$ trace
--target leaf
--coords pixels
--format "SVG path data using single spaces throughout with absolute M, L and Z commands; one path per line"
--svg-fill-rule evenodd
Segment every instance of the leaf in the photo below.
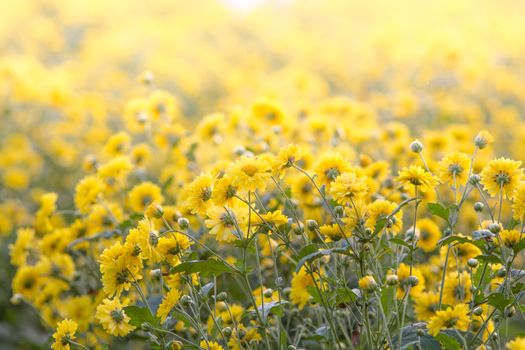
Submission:
M 444 206 L 439 203 L 429 203 L 428 202 L 427 207 L 432 214 L 441 218 L 448 222 L 449 222 L 449 217 L 450 213 L 449 208 L 444 207 Z
M 467 237 L 452 235 L 453 236 L 448 236 L 443 238 L 438 241 L 438 245 L 439 247 L 456 242 L 459 244 L 466 243 L 472 244 L 484 251 L 486 250 L 483 241 L 478 240 L 474 241 Z
M 147 307 L 141 307 L 134 305 L 123 307 L 126 314 L 130 319 L 130 324 L 134 326 L 139 327 L 144 323 L 148 323 L 154 326 L 159 326 L 160 324 L 159 319 L 152 315 Z
M 185 274 L 200 273 L 204 277 L 211 275 L 219 276 L 223 273 L 236 273 L 237 271 L 232 267 L 227 265 L 221 261 L 214 259 L 209 259 L 207 260 L 195 260 L 182 263 L 174 267 L 169 271 L 172 273 L 187 273 Z
M 520 252 L 525 249 L 525 238 L 523 238 L 520 242 L 513 246 L 513 250 L 515 255 L 519 253 Z
M 399 238 L 393 238 L 388 241 L 399 245 L 406 247 L 410 250 L 412 250 L 412 246 L 410 244 Z
M 300 259 L 296 267 L 296 272 L 298 272 L 305 263 L 308 262 L 312 261 L 318 258 L 323 256 L 330 255 L 333 253 L 337 253 L 345 255 L 350 255 L 348 249 L 344 248 L 329 248 L 331 249 L 326 249 L 314 252 L 315 253 L 309 254 Z
M 476 240 L 480 239 L 484 239 L 488 237 L 492 237 L 496 236 L 489 230 L 485 229 L 479 229 L 481 230 L 476 230 L 472 232 L 472 237 Z
M 415 348 L 416 344 L 420 344 L 422 349 L 429 350 L 443 350 L 439 342 L 431 336 L 425 332 L 422 336 L 418 336 L 418 329 L 424 329 L 424 324 L 415 324 L 403 328 L 403 334 L 402 343 L 399 350 L 406 350 L 410 349 Z M 392 340 L 394 344 L 399 344 L 399 334 L 396 334 Z
M 438 333 L 434 338 L 438 340 L 441 344 L 443 347 L 443 349 L 452 350 L 457 350 L 461 349 L 461 346 L 459 342 L 453 337 L 446 334 L 442 332 Z
M 199 293 L 202 297 L 206 297 L 213 288 L 215 283 L 211 282 L 202 287 Z
M 300 259 L 308 255 L 315 253 L 318 249 L 316 244 L 312 243 L 313 244 L 309 244 L 302 248 L 297 255 L 297 259 Z
M 279 316 L 282 316 L 282 305 L 288 304 L 288 301 L 281 300 L 283 301 L 274 301 L 266 303 L 266 302 L 262 304 L 262 305 L 258 307 L 258 310 L 264 322 L 266 322 L 267 318 L 270 313 L 272 313 Z
M 378 234 L 379 234 L 384 227 L 386 223 L 387 219 L 386 217 L 382 217 L 378 219 L 375 224 L 373 235 L 374 236 Z
M 507 298 L 501 293 L 493 293 L 488 296 L 487 300 L 489 305 L 494 306 L 494 307 L 500 309 L 498 310 L 504 311 L 505 307 L 509 305 L 513 299 Z
M 480 255 L 475 257 L 478 261 L 494 264 L 503 264 L 503 262 L 500 257 L 493 255 Z

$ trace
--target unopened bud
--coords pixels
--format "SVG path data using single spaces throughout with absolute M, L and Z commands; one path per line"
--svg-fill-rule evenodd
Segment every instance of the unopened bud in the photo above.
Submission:
M 476 202 L 474 205 L 474 210 L 477 212 L 482 212 L 484 208 L 484 204 L 480 202 Z
M 491 223 L 488 227 L 488 228 L 492 233 L 496 234 L 500 232 L 501 230 L 501 225 L 498 223 Z
M 386 277 L 386 282 L 388 286 L 396 286 L 398 283 L 398 276 L 393 274 L 391 274 Z
M 187 229 L 189 226 L 189 220 L 186 218 L 182 217 L 178 219 L 177 222 L 180 228 L 183 230 Z
M 418 285 L 419 283 L 419 281 L 417 277 L 413 275 L 411 275 L 410 277 L 409 275 L 407 282 L 409 286 L 413 287 Z
M 480 307 L 475 307 L 472 312 L 473 312 L 474 315 L 479 316 L 483 314 L 483 309 Z
M 315 231 L 319 229 L 319 227 L 318 223 L 314 220 L 307 220 L 306 223 L 307 228 L 311 231 Z
M 410 146 L 410 150 L 415 153 L 418 153 L 422 152 L 423 148 L 423 144 L 418 140 L 417 139 L 412 142 L 411 142 Z
M 468 260 L 467 263 L 468 266 L 473 269 L 477 267 L 479 264 L 478 260 L 474 258 L 472 258 Z
M 222 292 L 218 294 L 216 298 L 217 301 L 226 301 L 227 299 L 227 294 L 226 292 Z

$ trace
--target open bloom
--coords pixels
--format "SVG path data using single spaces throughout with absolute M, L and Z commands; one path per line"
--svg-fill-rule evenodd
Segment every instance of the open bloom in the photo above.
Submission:
M 453 307 L 449 307 L 445 310 L 436 311 L 436 315 L 431 318 L 428 324 L 428 328 L 429 334 L 434 336 L 438 334 L 440 330 L 450 328 L 454 328 L 461 331 L 467 331 L 469 322 L 468 311 L 468 306 L 464 304 L 460 304 Z
M 65 319 L 59 323 L 58 322 L 56 332 L 52 335 L 55 340 L 51 346 L 53 350 L 70 350 L 70 341 L 75 340 L 75 333 L 78 327 L 77 323 L 69 319 Z
M 116 336 L 123 336 L 129 333 L 135 329 L 135 327 L 129 324 L 130 318 L 125 312 L 124 309 L 125 304 L 121 303 L 117 297 L 113 299 L 104 299 L 102 303 L 97 307 L 95 316 L 102 325 L 105 331 L 110 334 Z
M 426 171 L 421 167 L 416 165 L 412 165 L 408 168 L 404 168 L 398 173 L 397 181 L 404 185 L 406 187 L 410 185 L 415 186 L 421 191 L 425 192 L 434 188 L 438 183 L 437 179 L 431 174 Z
M 481 173 L 481 183 L 489 194 L 494 197 L 498 196 L 501 190 L 504 198 L 512 198 L 514 192 L 518 187 L 523 176 L 523 169 L 520 168 L 522 162 L 504 158 L 499 158 L 491 161 L 484 167 Z

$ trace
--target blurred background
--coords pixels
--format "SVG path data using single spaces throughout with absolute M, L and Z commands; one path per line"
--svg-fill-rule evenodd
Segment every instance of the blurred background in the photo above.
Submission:
M 99 148 L 114 131 L 124 126 L 131 131 L 136 116 L 142 107 L 137 98 L 143 94 L 143 86 L 137 81 L 154 77 L 155 84 L 176 97 L 170 106 L 190 130 L 197 120 L 208 114 L 248 104 L 262 96 L 278 100 L 293 113 L 302 113 L 310 105 L 334 96 L 352 98 L 373 106 L 380 127 L 386 121 L 400 121 L 412 130 L 444 127 L 453 122 L 477 128 L 488 125 L 497 137 L 499 150 L 523 160 L 525 128 L 522 118 L 525 108 L 525 2 L 520 0 L 395 0 L 372 1 L 342 0 L 318 1 L 210 0 L 189 1 L 181 0 L 93 0 L 89 1 L 31 0 L 26 1 L 4 0 L 0 3 L 0 267 L 0 348 L 5 349 L 45 349 L 49 331 L 42 324 L 37 313 L 22 304 L 11 304 L 10 282 L 14 271 L 9 261 L 8 248 L 16 228 L 30 223 L 37 199 L 44 190 L 58 192 L 64 208 L 72 202 L 71 190 L 79 177 L 81 160 L 95 148 Z

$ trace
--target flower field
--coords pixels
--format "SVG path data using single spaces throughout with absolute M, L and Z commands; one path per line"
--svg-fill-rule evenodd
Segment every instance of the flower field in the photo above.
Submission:
M 247 1 L 6 0 L 0 6 L 0 349 L 184 349 L 227 350 L 490 349 L 525 350 L 525 340 L 525 65 L 525 3 L 517 0 L 412 1 L 302 0 Z

